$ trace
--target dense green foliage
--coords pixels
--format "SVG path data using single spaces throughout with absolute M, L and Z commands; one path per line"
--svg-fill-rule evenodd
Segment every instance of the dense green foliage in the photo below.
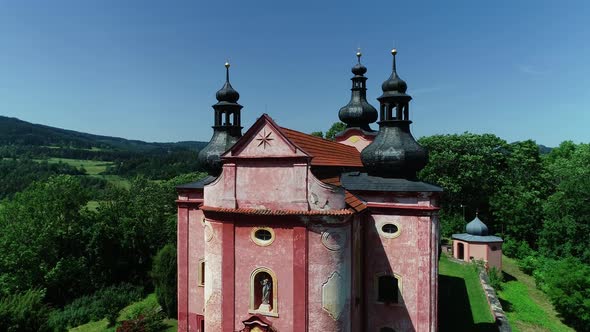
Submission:
M 92 321 L 100 320 L 107 316 L 110 325 L 114 324 L 120 310 L 129 304 L 142 298 L 143 291 L 141 287 L 133 286 L 129 284 L 120 284 L 122 285 L 113 286 L 102 289 L 90 295 L 80 297 L 60 310 L 54 310 L 50 316 L 47 325 L 51 331 L 60 332 L 79 325 Z
M 168 244 L 161 249 L 156 255 L 154 259 L 151 275 L 154 283 L 156 295 L 159 303 L 168 316 L 169 317 L 175 317 L 177 310 L 177 271 L 176 248 L 173 244 Z
M 562 316 L 567 324 L 579 331 L 590 331 L 590 266 L 582 263 L 578 260 L 570 257 L 565 259 L 557 260 L 548 259 L 541 263 L 534 273 L 537 284 L 549 297 L 553 303 L 556 309 Z
M 0 331 L 15 332 L 34 332 L 46 329 L 46 323 L 50 310 L 48 306 L 43 301 L 45 294 L 44 290 L 34 289 L 29 290 L 8 295 L 0 299 Z
M 503 248 L 505 254 L 519 259 L 519 265 L 525 273 L 535 275 L 539 287 L 546 292 L 558 311 L 568 324 L 579 330 L 587 330 L 590 325 L 589 279 L 590 263 L 590 180 L 590 145 L 565 142 L 545 155 L 541 155 L 539 148 L 532 140 L 508 144 L 494 135 L 479 135 L 466 133 L 461 135 L 440 135 L 422 138 L 419 142 L 430 150 L 430 162 L 420 175 L 423 180 L 441 185 L 445 190 L 441 200 L 441 232 L 443 236 L 463 232 L 464 223 L 472 218 L 476 208 L 480 210 L 480 215 L 492 232 L 503 236 L 505 240 Z M 467 211 L 463 219 L 463 208 Z
M 35 181 L 44 180 L 53 175 L 61 174 L 78 175 L 84 174 L 84 171 L 63 163 L 49 163 L 46 161 L 37 162 L 30 159 L 0 159 L 0 199 L 1 199 L 23 190 Z

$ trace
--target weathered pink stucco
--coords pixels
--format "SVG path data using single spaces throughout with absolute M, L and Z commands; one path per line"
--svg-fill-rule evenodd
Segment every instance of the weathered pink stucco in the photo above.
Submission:
M 454 258 L 470 262 L 473 260 L 480 260 L 485 262 L 487 268 L 494 267 L 500 271 L 502 268 L 502 242 L 492 242 L 484 243 L 470 242 L 453 239 L 453 254 Z M 463 245 L 463 258 L 460 257 L 460 246 Z
M 358 192 L 353 194 L 363 203 L 364 209 L 354 209 L 346 202 L 354 196 L 340 187 L 321 180 L 312 167 L 310 154 L 289 140 L 269 117 L 262 116 L 225 156 L 222 174 L 214 181 L 201 188 L 179 190 L 178 207 L 178 285 L 179 331 L 201 331 L 196 315 L 204 315 L 206 331 L 240 331 L 245 327 L 243 322 L 255 315 L 261 317 L 277 331 L 378 331 L 385 326 L 397 331 L 436 331 L 437 321 L 438 220 L 435 194 L 429 193 L 392 193 Z M 251 274 L 259 268 L 265 268 L 277 278 L 272 288 L 277 300 L 271 304 L 276 311 L 260 311 L 250 305 L 253 292 Z M 377 277 L 383 274 L 399 276 L 402 301 L 396 305 L 377 302 Z M 259 226 L 273 230 L 274 236 L 270 244 L 255 243 L 251 235 Z M 379 231 L 384 223 L 395 223 L 400 233 L 393 237 Z M 198 286 L 199 262 L 205 260 L 205 287 Z M 272 137 L 271 145 L 261 144 L 257 137 Z M 323 168 L 323 172 L 333 172 L 333 168 Z

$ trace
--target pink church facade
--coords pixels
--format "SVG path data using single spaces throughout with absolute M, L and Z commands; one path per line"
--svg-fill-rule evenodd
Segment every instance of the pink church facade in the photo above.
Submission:
M 240 126 L 238 95 L 229 83 L 229 73 L 224 87 L 217 95 L 214 135 L 210 144 L 199 156 L 210 166 L 210 176 L 200 181 L 178 187 L 178 331 L 185 331 L 437 331 L 438 293 L 438 198 L 441 188 L 417 180 L 409 174 L 416 171 L 424 160 L 413 158 L 421 152 L 408 143 L 408 160 L 391 162 L 380 153 L 378 162 L 372 163 L 375 158 L 362 152 L 387 129 L 369 133 L 367 117 L 359 113 L 377 111 L 369 108 L 356 108 L 352 101 L 344 111 L 349 128 L 337 139 L 345 142 L 333 142 L 279 126 L 264 113 L 243 136 L 236 128 Z M 379 126 L 405 127 L 408 118 L 388 118 L 387 106 Z M 355 89 L 364 93 L 364 71 L 356 69 L 359 64 L 353 68 L 353 100 Z M 383 90 L 406 93 L 396 84 L 397 90 Z M 392 170 L 387 175 L 381 169 Z

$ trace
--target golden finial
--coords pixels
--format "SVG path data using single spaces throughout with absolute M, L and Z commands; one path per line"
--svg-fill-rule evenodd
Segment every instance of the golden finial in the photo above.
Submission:
M 396 55 L 397 53 L 397 51 L 394 47 L 391 51 L 392 56 L 393 55 Z
M 225 65 L 226 68 L 229 68 L 230 66 L 229 60 L 226 60 Z
M 356 55 L 357 57 L 361 57 L 362 55 L 360 47 L 359 49 L 358 47 Z

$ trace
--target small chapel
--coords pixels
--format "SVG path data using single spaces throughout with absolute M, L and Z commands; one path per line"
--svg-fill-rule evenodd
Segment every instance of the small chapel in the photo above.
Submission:
M 230 83 L 228 62 L 225 83 L 216 95 L 217 102 L 213 107 L 213 135 L 208 145 L 199 152 L 198 160 L 210 175 L 202 180 L 177 187 L 178 225 L 178 331 L 211 332 L 225 331 L 280 332 L 361 331 L 372 332 L 437 331 L 439 231 L 438 201 L 442 188 L 418 180 L 416 175 L 428 162 L 428 152 L 417 143 L 410 131 L 410 96 L 407 92 L 407 83 L 398 76 L 394 48 L 391 74 L 382 84 L 378 110 L 367 101 L 367 68 L 362 64 L 360 50 L 353 68 L 351 100 L 338 113 L 339 119 L 348 126 L 331 141 L 284 127 L 267 114 L 260 115 L 253 125 L 242 134 L 240 95 Z M 378 131 L 370 128 L 378 120 Z

